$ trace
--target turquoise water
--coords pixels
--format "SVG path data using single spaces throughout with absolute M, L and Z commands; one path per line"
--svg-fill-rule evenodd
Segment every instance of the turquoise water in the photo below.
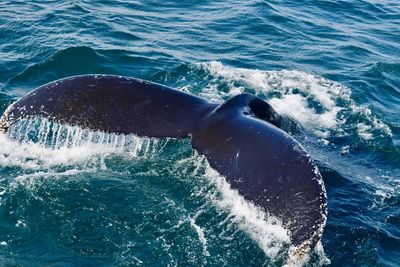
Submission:
M 0 110 L 39 85 L 66 76 L 89 73 L 101 73 L 131 76 L 157 82 L 219 102 L 239 92 L 251 92 L 267 100 L 279 112 L 293 117 L 303 128 L 294 135 L 317 162 L 327 187 L 329 215 L 322 242 L 311 255 L 306 266 L 400 266 L 400 134 L 399 112 L 400 98 L 400 4 L 393 0 L 301 1 L 227 1 L 67 1 L 0 1 Z M 52 144 L 26 143 L 35 129 L 39 135 L 48 130 L 49 122 L 23 122 L 6 135 L 0 135 L 0 266 L 281 266 L 288 262 L 289 241 L 283 229 L 255 207 L 244 201 L 207 164 L 204 159 L 191 149 L 189 140 L 161 140 L 98 134 L 97 142 L 91 143 L 77 137 L 89 133 L 63 125 L 64 137 Z

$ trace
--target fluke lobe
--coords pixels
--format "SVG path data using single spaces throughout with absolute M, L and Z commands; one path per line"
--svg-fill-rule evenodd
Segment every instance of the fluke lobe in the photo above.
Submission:
M 326 220 L 327 210 L 325 187 L 319 171 L 314 162 L 295 139 L 279 128 L 284 122 L 284 118 L 275 112 L 268 103 L 251 94 L 239 94 L 220 104 L 211 103 L 203 99 L 162 85 L 127 77 L 104 75 L 85 75 L 66 78 L 39 87 L 10 106 L 3 115 L 0 121 L 0 129 L 5 133 L 10 126 L 22 118 L 40 116 L 59 122 L 91 129 L 123 134 L 135 134 L 139 136 L 182 138 L 190 137 L 193 148 L 206 157 L 210 165 L 227 179 L 233 189 L 237 190 L 245 198 L 281 220 L 285 228 L 289 231 L 292 243 L 298 254 L 305 254 L 314 247 L 321 237 Z

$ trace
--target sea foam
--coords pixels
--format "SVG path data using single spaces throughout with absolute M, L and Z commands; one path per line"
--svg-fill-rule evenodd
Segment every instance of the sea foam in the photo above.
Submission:
M 362 140 L 367 141 L 381 135 L 392 136 L 390 128 L 375 116 L 369 107 L 357 104 L 351 97 L 351 89 L 344 86 L 314 74 L 295 70 L 273 70 L 269 71 L 263 70 L 239 68 L 228 66 L 216 61 L 197 63 L 197 68 L 207 71 L 212 77 L 201 94 L 209 99 L 221 101 L 225 98 L 250 90 L 267 100 L 278 113 L 289 115 L 295 119 L 305 128 L 313 133 L 325 143 L 329 143 L 329 139 L 335 135 L 345 135 L 355 131 Z M 222 82 L 229 88 L 228 93 L 218 89 Z M 349 122 L 354 118 L 359 118 L 356 123 Z

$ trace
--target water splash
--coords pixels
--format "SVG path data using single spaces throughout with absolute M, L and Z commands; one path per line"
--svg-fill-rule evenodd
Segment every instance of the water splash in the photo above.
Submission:
M 141 152 L 147 153 L 152 145 L 154 146 L 157 139 L 143 138 L 133 135 L 127 135 L 103 132 L 101 131 L 93 131 L 89 129 L 84 129 L 74 126 L 63 125 L 45 118 L 37 117 L 21 120 L 9 128 L 8 135 L 11 140 L 19 142 L 20 144 L 33 143 L 37 144 L 42 147 L 57 150 L 65 148 L 83 147 L 92 144 L 96 144 L 100 145 L 104 148 L 110 148 L 116 151 L 126 151 L 137 155 Z M 143 140 L 150 140 L 154 142 L 152 144 Z
M 250 202 L 245 200 L 244 197 L 239 194 L 237 190 L 232 189 L 230 185 L 224 177 L 210 167 L 208 163 L 207 164 L 205 176 L 211 183 L 215 185 L 218 191 L 209 193 L 208 196 L 215 206 L 223 210 L 229 210 L 229 219 L 237 224 L 239 228 L 248 233 L 252 239 L 256 242 L 269 258 L 274 259 L 278 257 L 291 241 L 287 231 L 284 229 L 280 220 L 268 214 Z
M 379 137 L 392 135 L 390 128 L 375 116 L 368 107 L 359 105 L 352 100 L 350 89 L 339 84 L 314 74 L 293 70 L 269 71 L 231 67 L 215 61 L 196 64 L 196 68 L 206 71 L 212 77 L 201 94 L 209 99 L 222 101 L 222 99 L 242 92 L 246 90 L 252 90 L 258 95 L 267 99 L 277 112 L 288 115 L 296 119 L 304 127 L 312 132 L 325 143 L 329 143 L 332 137 L 350 135 L 355 131 L 362 140 L 367 141 Z M 221 84 L 226 86 L 228 90 L 221 90 Z
M 117 153 L 124 153 L 131 157 L 151 158 L 159 148 L 160 140 L 151 138 L 144 138 L 133 135 L 120 135 L 113 133 L 109 133 L 84 129 L 74 126 L 63 125 L 44 118 L 36 117 L 19 121 L 10 128 L 6 135 L 0 134 L 0 141 L 1 146 L 0 155 L 0 165 L 7 166 L 18 166 L 28 169 L 37 169 L 50 168 L 59 165 L 73 165 L 87 160 L 97 155 L 105 156 Z M 14 145 L 18 142 L 18 146 Z

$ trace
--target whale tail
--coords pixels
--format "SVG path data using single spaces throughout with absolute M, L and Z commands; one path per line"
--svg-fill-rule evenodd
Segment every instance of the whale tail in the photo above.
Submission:
M 211 166 L 226 177 L 231 186 L 246 198 L 281 220 L 290 233 L 292 245 L 312 248 L 320 238 L 325 224 L 327 211 L 325 190 L 322 178 L 315 164 L 296 140 L 280 129 L 285 123 L 285 119 L 273 110 L 268 103 L 250 94 L 240 94 L 229 99 L 221 105 L 215 104 L 198 97 L 157 84 L 125 77 L 97 75 L 86 75 L 63 79 L 39 87 L 10 106 L 3 115 L 0 121 L 0 128 L 4 132 L 13 124 L 26 117 L 41 116 L 58 122 L 90 129 L 123 134 L 135 134 L 139 136 L 183 138 L 191 136 L 193 147 L 206 157 Z

